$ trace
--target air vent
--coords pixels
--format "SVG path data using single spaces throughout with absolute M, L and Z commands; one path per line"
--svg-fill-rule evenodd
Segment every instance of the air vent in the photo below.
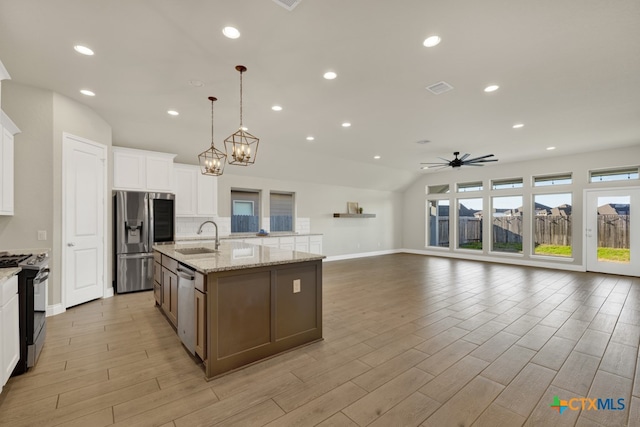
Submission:
M 272 0 L 276 3 L 283 7 L 289 11 L 291 11 L 302 1 L 300 0 Z
M 442 81 L 435 84 L 428 86 L 427 89 L 428 90 L 434 94 L 438 95 L 449 91 L 453 89 L 453 87 L 447 83 L 443 81 Z

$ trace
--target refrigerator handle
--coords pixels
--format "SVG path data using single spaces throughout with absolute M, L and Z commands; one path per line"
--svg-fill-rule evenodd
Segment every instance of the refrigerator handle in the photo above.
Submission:
M 148 220 L 145 229 L 146 233 L 145 234 L 146 237 L 145 242 L 145 251 L 150 253 L 154 241 L 153 228 L 154 221 L 153 208 L 153 200 L 147 192 L 145 195 L 145 216 Z
M 118 254 L 118 258 L 121 259 L 142 259 L 153 258 L 153 253 L 141 253 L 139 254 Z

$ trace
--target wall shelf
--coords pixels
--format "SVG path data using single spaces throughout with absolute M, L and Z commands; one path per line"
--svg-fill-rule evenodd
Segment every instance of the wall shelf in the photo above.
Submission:
M 338 213 L 334 213 L 333 216 L 335 218 L 375 218 L 376 216 L 375 214 L 371 214 L 367 213 L 359 214 Z

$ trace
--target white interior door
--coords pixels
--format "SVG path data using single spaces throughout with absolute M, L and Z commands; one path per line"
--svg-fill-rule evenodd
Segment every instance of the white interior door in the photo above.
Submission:
M 106 147 L 102 145 L 70 135 L 65 134 L 63 138 L 63 171 L 64 176 L 63 189 L 63 222 L 64 226 L 63 247 L 64 256 L 63 263 L 63 303 L 69 307 L 103 297 L 105 280 L 105 211 L 106 189 Z
M 636 188 L 586 191 L 585 204 L 585 225 L 586 262 L 587 270 L 590 271 L 626 275 L 640 275 L 640 189 Z

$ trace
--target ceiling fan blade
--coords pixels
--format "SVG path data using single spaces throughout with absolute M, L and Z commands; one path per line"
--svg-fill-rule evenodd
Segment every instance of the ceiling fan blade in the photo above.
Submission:
M 468 164 L 471 163 L 478 163 L 495 162 L 499 160 L 497 159 L 482 159 L 480 160 L 476 160 L 464 162 Z
M 449 162 L 444 163 L 440 162 L 432 162 L 424 163 L 425 162 L 419 164 L 428 165 L 439 165 L 448 166 L 449 164 Z
M 446 162 L 447 162 L 447 164 L 451 161 L 449 160 L 441 157 L 437 157 L 440 159 Z
M 480 167 L 485 165 L 482 164 L 478 164 L 478 162 L 468 163 L 469 162 L 465 163 L 464 162 L 464 166 L 476 166 Z
M 481 156 L 474 158 L 466 160 L 466 162 L 470 162 L 479 160 L 494 156 L 493 154 L 489 154 L 487 155 Z
M 464 161 L 466 158 L 470 156 L 470 154 L 469 153 L 465 153 L 459 160 Z

